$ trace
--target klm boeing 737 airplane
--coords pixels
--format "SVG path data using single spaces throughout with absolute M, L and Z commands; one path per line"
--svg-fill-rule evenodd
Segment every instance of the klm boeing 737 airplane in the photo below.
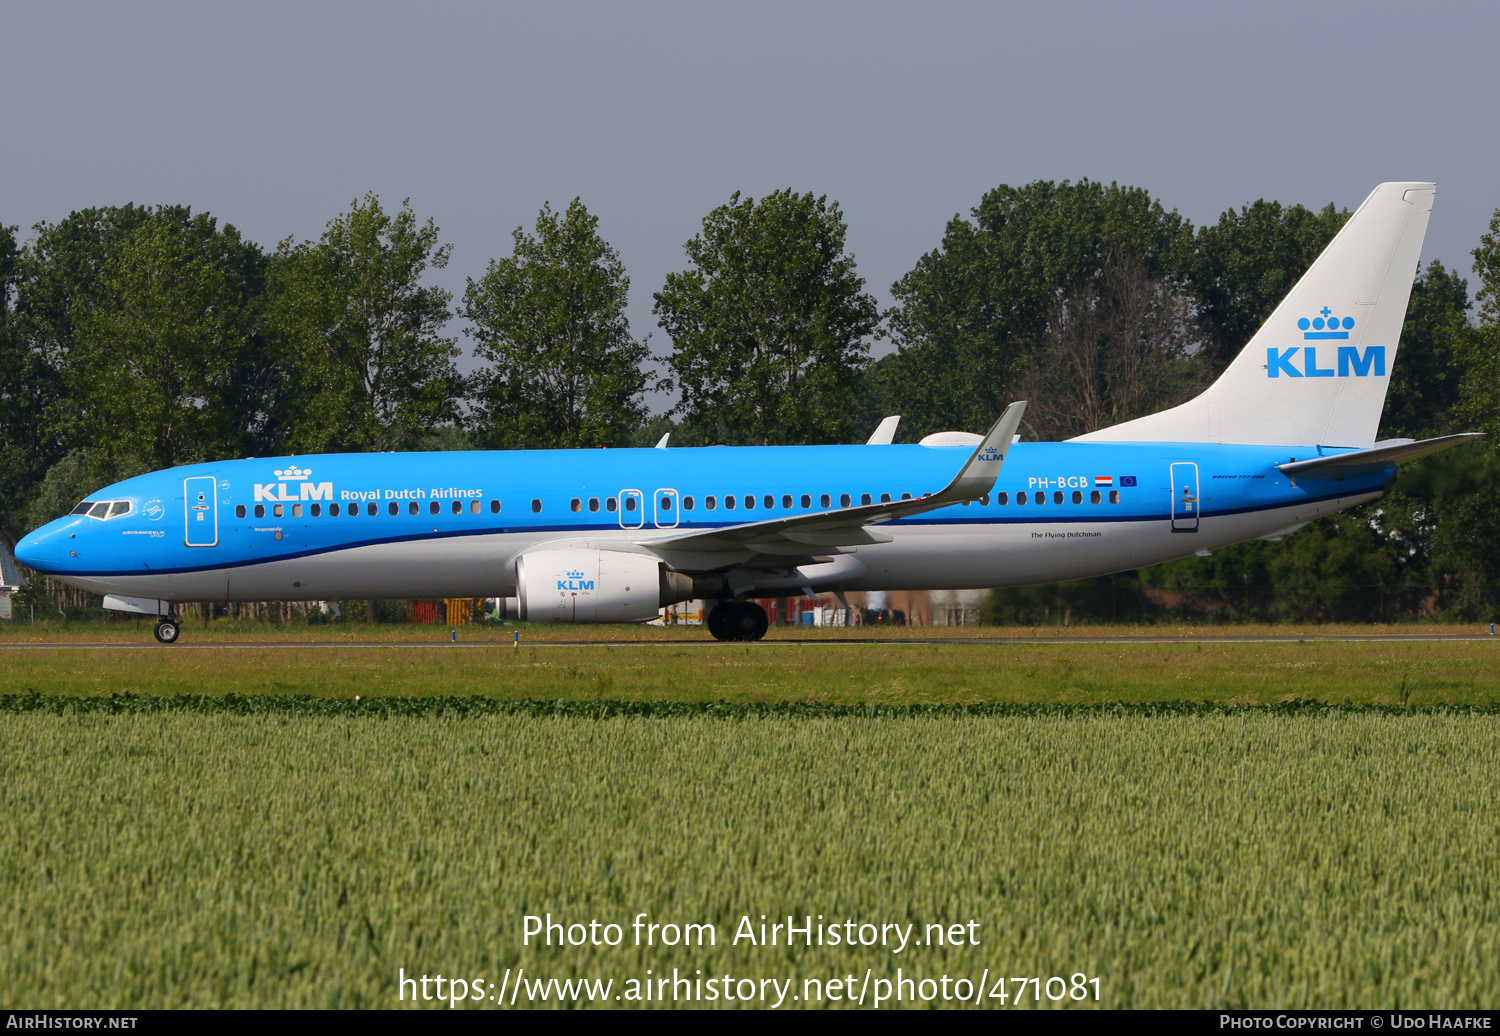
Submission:
M 16 558 L 35 570 L 105 596 L 105 607 L 157 615 L 156 639 L 170 644 L 180 631 L 172 609 L 181 602 L 369 598 L 503 597 L 508 615 L 541 623 L 641 622 L 681 599 L 706 598 L 710 632 L 720 640 L 756 640 L 766 631 L 766 613 L 745 598 L 858 590 L 991 588 L 1082 578 L 1156 564 L 1256 538 L 1275 538 L 1325 516 L 1381 497 L 1394 479 L 1396 465 L 1474 437 L 1375 441 L 1434 193 L 1431 183 L 1387 183 L 1376 188 L 1221 377 L 1200 396 L 1178 407 L 1059 443 L 1016 442 L 1025 402 L 1013 403 L 984 436 L 945 433 L 915 445 L 890 445 L 890 419 L 867 445 L 324 455 L 204 463 L 135 477 L 106 488 L 18 543 Z

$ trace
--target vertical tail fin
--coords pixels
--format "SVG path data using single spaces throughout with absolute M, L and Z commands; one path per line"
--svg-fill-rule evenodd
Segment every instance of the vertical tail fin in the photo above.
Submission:
M 1272 445 L 1367 447 L 1374 443 L 1435 192 L 1433 183 L 1384 183 L 1373 191 L 1223 374 L 1203 394 L 1178 407 L 1077 437 L 1084 441 L 1196 441 Z

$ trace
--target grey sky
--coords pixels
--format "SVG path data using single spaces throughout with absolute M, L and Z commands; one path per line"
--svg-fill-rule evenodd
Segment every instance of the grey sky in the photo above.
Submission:
M 1380 180 L 1437 179 L 1440 188 L 1424 254 L 1463 268 L 1500 200 L 1496 51 L 1500 6 L 1492 3 L 1197 3 L 897 4 L 315 4 L 0 4 L 0 222 L 26 227 L 92 204 L 180 203 L 211 212 L 269 248 L 284 236 L 317 237 L 325 222 L 369 189 L 393 207 L 405 197 L 455 245 L 452 265 L 434 278 L 458 293 L 549 200 L 556 208 L 581 195 L 632 274 L 631 325 L 663 351 L 650 300 L 706 212 L 737 189 L 754 196 L 782 187 L 825 194 L 842 205 L 861 272 L 885 307 L 890 284 L 938 242 L 945 222 L 996 184 L 1083 177 L 1142 186 L 1198 224 L 1256 198 L 1353 207 Z

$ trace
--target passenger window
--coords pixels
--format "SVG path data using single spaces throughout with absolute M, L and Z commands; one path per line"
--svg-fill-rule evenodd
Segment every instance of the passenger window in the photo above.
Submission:
M 724 502 L 725 509 L 732 510 L 736 507 L 736 498 L 731 495 L 726 495 Z
M 861 505 L 870 505 L 872 502 L 871 494 L 867 493 L 861 495 Z
M 669 496 L 664 496 L 660 498 L 659 503 L 661 510 L 666 511 L 670 511 L 672 508 L 672 498 Z
M 1109 495 L 1109 502 L 1112 504 L 1118 504 L 1120 500 L 1119 490 L 1110 490 Z
M 542 501 L 539 499 L 533 499 L 531 502 L 531 509 L 533 513 L 540 513 L 542 510 Z
M 888 493 L 881 493 L 880 500 L 882 503 L 891 502 L 891 495 Z
M 342 511 L 339 503 L 331 503 L 329 509 L 330 516 L 338 517 Z M 257 507 L 257 516 L 259 516 L 259 507 Z
M 826 493 L 820 495 L 820 506 L 823 508 L 829 508 L 831 505 L 831 495 Z
M 280 518 L 284 516 L 284 504 L 275 504 L 273 507 L 273 517 Z
M 716 509 L 717 504 L 716 497 L 711 495 L 705 498 L 705 509 L 712 510 Z
M 840 507 L 849 507 L 851 504 L 851 495 L 846 493 L 840 496 Z
M 1099 490 L 1093 490 L 1090 495 L 1090 502 L 1096 505 L 1101 503 L 1101 494 Z
M 1060 491 L 1054 491 L 1053 499 L 1054 504 L 1060 505 L 1064 503 L 1064 496 L 1063 492 L 1059 490 Z
M 368 516 L 376 516 L 378 513 L 378 505 L 374 502 L 368 502 L 366 510 Z
M 493 514 L 497 514 L 501 512 L 501 501 L 497 498 L 490 501 L 490 512 Z M 595 505 L 593 509 L 597 510 L 597 506 Z M 593 502 L 597 505 L 597 500 Z
M 784 509 L 791 509 L 793 506 L 793 499 L 790 493 L 782 496 L 782 505 Z
M 744 498 L 744 504 L 746 509 L 754 509 L 756 504 L 755 497 L 747 494 Z
M 902 500 L 907 500 L 912 499 L 912 494 L 908 492 L 904 492 L 900 495 Z
M 582 504 L 580 498 L 572 498 L 570 502 L 570 510 L 573 512 L 580 512 L 582 508 Z
M 408 505 L 408 514 L 412 516 L 418 515 L 420 510 L 419 505 L 416 501 L 410 501 Z
M 257 518 L 264 518 L 265 514 L 265 509 L 263 504 L 256 504 L 254 507 L 254 516 Z
M 774 509 L 775 503 L 775 497 L 769 494 L 764 496 L 762 500 L 763 506 L 767 509 Z
M 236 519 L 242 519 L 246 517 L 246 509 L 245 505 L 236 505 L 235 512 Z
M 398 516 L 400 508 L 398 503 L 392 500 L 388 505 L 388 514 L 391 516 Z
M 984 493 L 979 499 L 980 504 L 987 507 L 991 501 L 990 493 Z
M 1038 506 L 1043 505 L 1046 503 L 1047 496 L 1045 491 L 1036 491 L 1032 493 L 1033 499 L 1033 504 Z
M 313 517 L 317 517 L 321 516 L 321 505 L 318 503 L 313 503 L 310 508 L 311 516 Z
M 606 508 L 610 513 L 617 511 L 618 504 L 615 497 L 608 497 L 605 502 Z
M 626 511 L 633 512 L 637 510 L 638 502 L 636 497 L 632 495 L 625 497 L 624 502 Z M 539 506 L 533 508 L 539 510 Z
M 598 512 L 600 509 L 600 503 L 598 498 L 590 498 L 588 504 L 588 508 L 590 512 Z M 492 509 L 493 507 L 496 502 L 492 502 Z
M 481 502 L 477 499 L 472 499 L 470 503 L 470 514 L 481 514 Z
M 462 501 L 458 500 L 453 500 L 451 503 L 451 510 L 454 515 L 462 513 L 463 506 Z
M 128 501 L 117 501 L 112 504 L 109 514 L 111 518 L 130 513 L 131 508 L 131 503 Z
M 1072 501 L 1075 505 L 1082 503 L 1083 496 L 1081 491 L 1075 490 L 1072 494 Z
M 294 503 L 292 506 L 292 517 L 303 517 L 303 507 L 301 503 Z
M 683 497 L 683 509 L 690 511 L 694 509 L 695 504 L 694 497 L 690 496 Z
M 429 513 L 432 515 L 438 515 L 440 512 L 440 502 L 434 500 L 429 503 Z
M 101 519 L 107 516 L 109 508 L 109 502 L 98 502 L 93 505 L 89 512 L 89 516 Z
M 1008 493 L 1003 491 L 996 494 L 996 500 L 998 505 L 1005 506 L 1009 503 Z
M 811 496 L 808 494 L 802 494 L 800 498 L 800 504 L 803 509 L 809 509 L 811 506 Z
M 1019 491 L 1016 495 L 1016 503 L 1019 505 L 1024 505 L 1028 503 L 1027 494 L 1025 491 Z

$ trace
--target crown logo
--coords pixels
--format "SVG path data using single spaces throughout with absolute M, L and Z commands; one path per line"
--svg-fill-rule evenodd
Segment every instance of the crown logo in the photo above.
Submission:
M 277 479 L 286 481 L 291 480 L 304 480 L 310 477 L 311 473 L 311 469 L 300 469 L 295 464 L 284 470 L 275 470 L 274 473 Z
M 1336 339 L 1347 340 L 1351 329 L 1355 326 L 1355 320 L 1351 317 L 1340 318 L 1332 315 L 1330 308 L 1325 305 L 1319 312 L 1320 315 L 1311 319 L 1304 317 L 1297 320 L 1297 325 L 1304 333 L 1304 340 L 1329 340 Z
M 580 570 L 571 570 L 566 573 L 567 578 L 572 579 L 576 579 L 583 578 L 584 572 Z

